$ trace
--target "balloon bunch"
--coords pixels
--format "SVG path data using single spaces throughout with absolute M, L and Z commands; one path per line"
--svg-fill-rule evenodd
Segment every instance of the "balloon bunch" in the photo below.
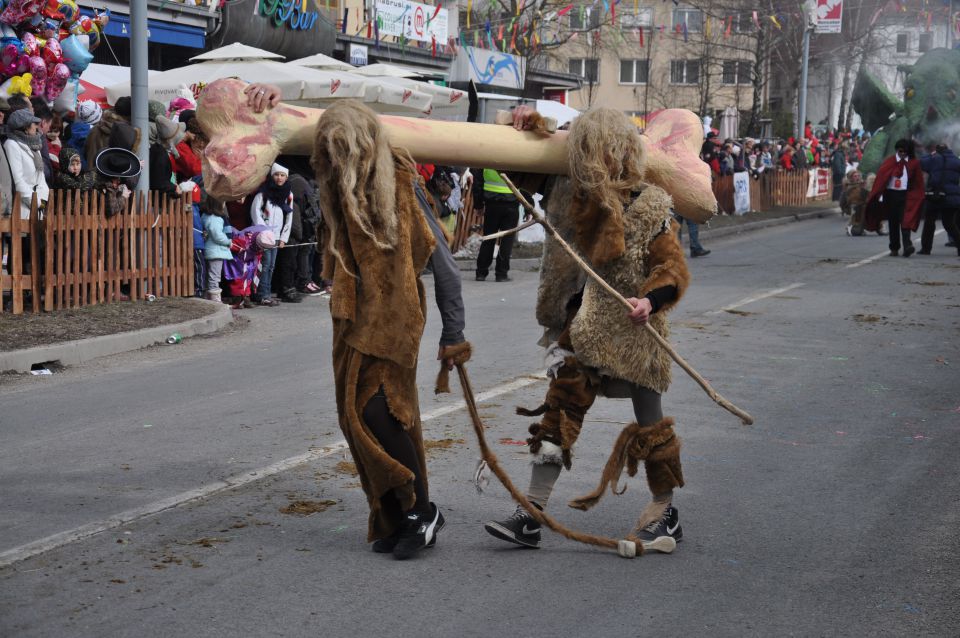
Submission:
M 109 20 L 109 10 L 92 16 L 82 15 L 75 0 L 0 0 L 0 96 L 8 97 L 13 95 L 40 96 L 59 110 L 72 110 L 76 104 L 80 75 L 94 58 L 92 53 L 102 41 L 102 33 Z

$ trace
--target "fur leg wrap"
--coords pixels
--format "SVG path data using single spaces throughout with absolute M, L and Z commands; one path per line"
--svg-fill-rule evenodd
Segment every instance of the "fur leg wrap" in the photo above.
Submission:
M 617 486 L 625 466 L 629 476 L 635 476 L 638 470 L 639 462 L 644 461 L 646 466 L 650 488 L 656 494 L 664 493 L 675 486 L 682 486 L 683 482 L 679 459 L 680 441 L 673 431 L 673 419 L 668 417 L 654 424 L 642 426 L 634 422 L 630 424 L 620 433 L 603 471 L 600 483 L 593 492 L 570 502 L 569 507 L 586 511 L 600 501 L 608 485 L 614 494 L 621 495 L 626 489 L 626 485 L 620 490 Z
M 563 465 L 568 469 L 572 466 L 571 450 L 580 433 L 585 415 L 596 399 L 597 389 L 591 382 L 585 371 L 574 356 L 567 356 L 555 375 L 551 380 L 544 403 L 532 410 L 517 407 L 517 414 L 524 416 L 542 416 L 541 421 L 530 426 L 529 431 L 532 436 L 527 439 L 531 453 L 536 454 L 540 452 L 544 442 L 549 442 L 560 447 Z
M 454 359 L 455 365 L 463 364 L 470 360 L 472 353 L 472 347 L 469 341 L 466 341 L 452 346 L 448 346 L 447 351 L 448 356 Z M 440 361 L 440 368 L 435 385 L 435 394 L 446 393 L 451 393 L 449 381 L 449 371 L 443 361 Z

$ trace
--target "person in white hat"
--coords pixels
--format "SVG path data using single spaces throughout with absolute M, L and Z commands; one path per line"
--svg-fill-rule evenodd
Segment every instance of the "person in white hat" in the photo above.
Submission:
M 262 225 L 270 228 L 277 241 L 277 246 L 262 251 L 261 272 L 259 285 L 253 300 L 261 305 L 272 307 L 280 303 L 271 297 L 271 281 L 275 267 L 278 248 L 283 248 L 290 237 L 293 212 L 293 195 L 291 187 L 287 182 L 289 175 L 289 169 L 277 163 L 273 163 L 270 174 L 253 199 L 250 212 L 253 225 Z

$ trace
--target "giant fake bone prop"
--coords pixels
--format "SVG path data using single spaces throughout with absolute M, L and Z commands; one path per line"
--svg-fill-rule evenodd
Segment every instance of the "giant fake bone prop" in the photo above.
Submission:
M 258 114 L 248 107 L 244 81 L 223 78 L 208 85 L 200 97 L 196 117 L 210 140 L 203 154 L 203 172 L 205 187 L 216 198 L 237 199 L 255 191 L 267 175 L 278 154 L 310 155 L 313 149 L 316 124 L 324 111 L 281 104 Z M 566 133 L 561 131 L 549 136 L 517 131 L 507 126 L 429 120 L 383 115 L 381 120 L 392 144 L 407 149 L 416 161 L 446 165 L 482 167 L 500 170 L 564 175 L 567 171 Z M 644 136 L 647 167 L 646 179 L 664 189 L 672 196 L 678 213 L 694 222 L 703 223 L 715 213 L 717 205 L 711 186 L 710 169 L 698 156 L 703 139 L 702 125 L 694 113 L 680 109 L 667 109 L 652 118 Z

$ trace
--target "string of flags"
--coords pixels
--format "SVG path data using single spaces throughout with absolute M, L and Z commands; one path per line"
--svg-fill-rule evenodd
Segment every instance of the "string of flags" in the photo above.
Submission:
M 601 44 L 606 36 L 622 42 L 628 41 L 627 34 L 633 31 L 640 48 L 671 33 L 674 38 L 689 42 L 692 33 L 702 32 L 707 39 L 713 39 L 715 33 L 725 40 L 740 34 L 769 27 L 780 32 L 794 21 L 802 22 L 804 18 L 799 9 L 791 13 L 761 14 L 757 9 L 745 14 L 722 16 L 703 15 L 702 22 L 693 26 L 685 17 L 671 26 L 666 24 L 634 26 L 623 18 L 641 15 L 639 0 L 633 0 L 633 16 L 620 9 L 621 20 L 617 21 L 618 7 L 624 0 L 587 0 L 582 3 L 571 3 L 543 14 L 540 10 L 523 11 L 537 5 L 526 0 L 518 0 L 514 15 L 495 16 L 490 6 L 485 16 L 474 15 L 473 0 L 466 0 L 466 28 L 443 44 L 432 38 L 430 42 L 411 42 L 401 35 L 397 39 L 402 48 L 412 44 L 419 48 L 430 47 L 433 57 L 440 53 L 455 53 L 460 45 L 520 54 L 519 43 L 527 50 L 559 44 L 564 41 L 575 41 L 584 31 L 589 44 Z M 356 36 L 364 32 L 380 46 L 380 29 L 376 9 L 364 11 L 364 15 L 356 8 Z M 949 5 L 938 11 L 930 10 L 924 2 L 924 8 L 917 12 L 917 23 L 930 31 L 936 13 L 951 16 Z M 570 15 L 571 29 L 564 34 L 553 28 L 558 20 Z M 960 35 L 960 10 L 950 17 L 951 27 Z M 340 31 L 346 33 L 350 10 L 344 8 Z M 438 1 L 432 15 L 427 18 L 427 26 L 436 18 L 443 5 Z M 904 0 L 896 0 L 895 12 L 904 13 L 908 11 Z M 883 11 L 882 7 L 872 16 L 872 25 Z M 573 28 L 573 24 L 584 25 L 581 29 Z M 474 18 L 483 18 L 481 26 Z M 594 17 L 594 11 L 599 11 L 599 19 Z M 671 0 L 676 7 L 680 0 Z

